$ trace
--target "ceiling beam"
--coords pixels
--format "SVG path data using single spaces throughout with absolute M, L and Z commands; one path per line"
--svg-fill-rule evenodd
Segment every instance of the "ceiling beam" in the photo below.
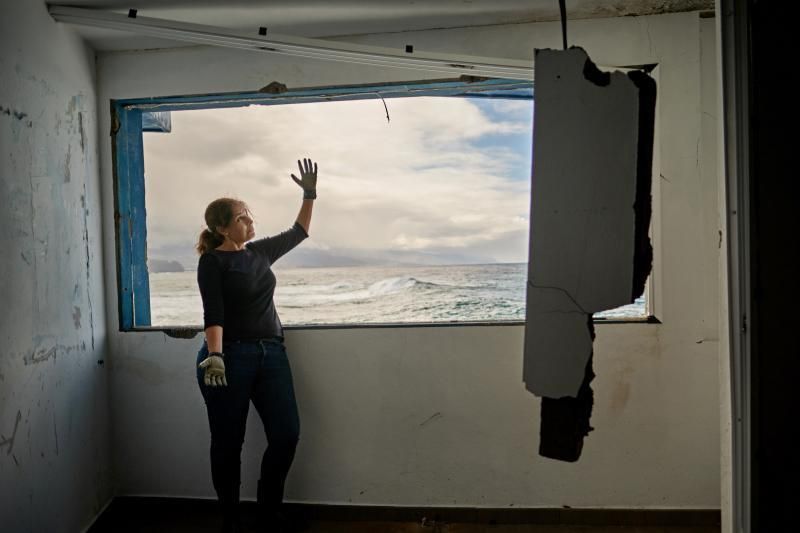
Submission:
M 186 42 L 323 60 L 336 61 L 391 68 L 403 68 L 436 72 L 458 76 L 462 75 L 523 80 L 533 80 L 532 61 L 426 52 L 406 47 L 402 50 L 391 48 L 273 34 L 269 36 L 248 33 L 212 26 L 138 16 L 133 12 L 129 15 L 100 10 L 51 5 L 48 11 L 55 21 L 135 33 Z

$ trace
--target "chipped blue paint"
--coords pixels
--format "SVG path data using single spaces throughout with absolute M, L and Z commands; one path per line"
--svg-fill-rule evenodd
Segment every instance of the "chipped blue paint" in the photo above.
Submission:
M 121 330 L 128 330 L 138 326 L 150 326 L 149 281 L 146 263 L 146 225 L 142 131 L 142 112 L 137 109 L 127 110 L 115 103 L 115 118 L 118 122 L 119 127 L 113 137 L 115 169 L 116 217 L 116 229 L 118 260 L 119 309 Z

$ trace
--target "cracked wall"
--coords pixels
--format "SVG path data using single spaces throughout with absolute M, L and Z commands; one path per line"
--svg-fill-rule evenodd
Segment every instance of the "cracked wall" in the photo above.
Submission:
M 87 525 L 112 495 L 108 441 L 108 399 L 105 360 L 105 319 L 103 309 L 103 272 L 100 265 L 101 239 L 97 151 L 94 55 L 73 32 L 53 22 L 43 3 L 13 0 L 0 7 L 0 171 L 1 181 L 0 240 L 0 293 L 3 303 L 0 321 L 0 452 L 0 523 L 5 531 L 79 531 Z

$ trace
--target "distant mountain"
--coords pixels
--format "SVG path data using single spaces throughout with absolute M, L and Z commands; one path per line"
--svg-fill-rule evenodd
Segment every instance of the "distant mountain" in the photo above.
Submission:
M 150 259 L 148 262 L 148 270 L 153 273 L 170 272 L 184 272 L 184 268 L 182 264 L 177 261 L 172 260 L 154 259 Z
M 280 258 L 276 265 L 279 268 L 370 266 L 442 265 L 447 264 L 490 264 L 496 262 L 494 258 L 466 253 L 461 250 L 445 249 L 426 251 L 394 250 L 370 250 L 348 249 L 325 250 L 317 248 L 305 247 L 301 245 Z M 151 272 L 172 272 L 196 269 L 198 257 L 189 247 L 183 248 L 165 246 L 147 250 L 151 255 L 166 256 L 176 258 L 170 261 L 157 259 L 149 261 Z

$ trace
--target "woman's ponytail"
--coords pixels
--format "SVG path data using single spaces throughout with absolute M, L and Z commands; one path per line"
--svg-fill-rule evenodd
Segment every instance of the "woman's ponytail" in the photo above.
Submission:
M 201 255 L 220 246 L 224 241 L 224 237 L 216 233 L 211 232 L 210 230 L 206 228 L 200 233 L 196 247 L 198 254 Z

